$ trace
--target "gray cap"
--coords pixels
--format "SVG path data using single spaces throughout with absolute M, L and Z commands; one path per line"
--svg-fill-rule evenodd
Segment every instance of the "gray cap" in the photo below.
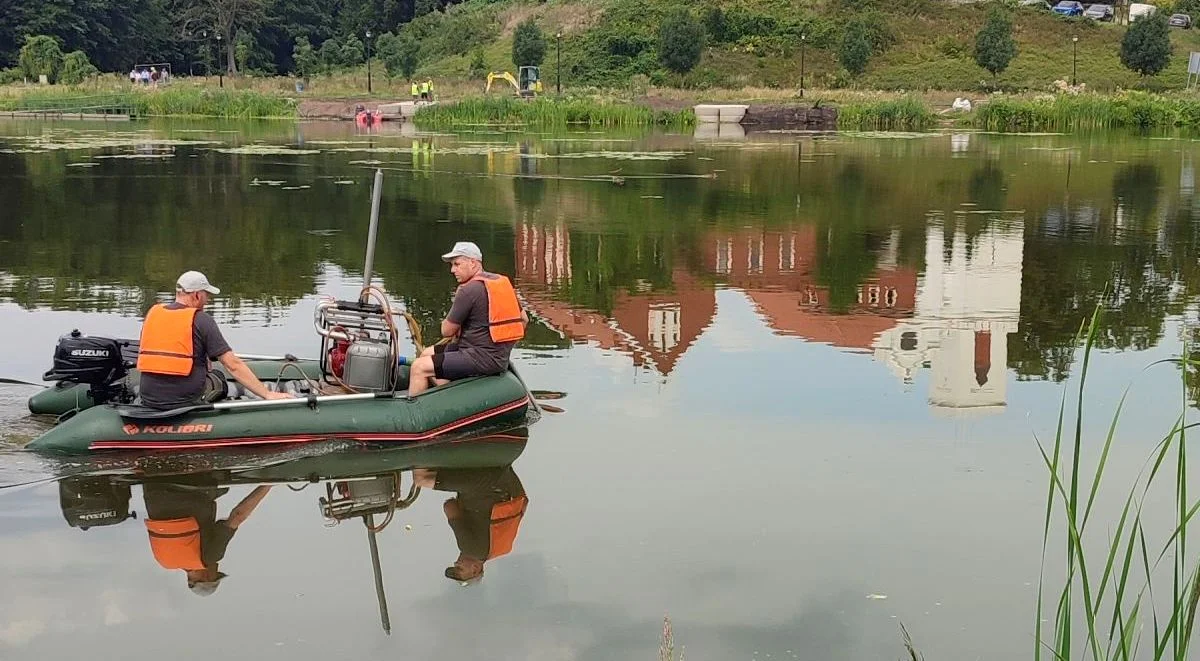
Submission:
M 199 596 L 208 596 L 215 592 L 221 582 L 227 575 L 219 571 L 216 578 L 211 581 L 205 581 L 195 582 L 189 581 L 188 586 L 193 593 Z
M 476 260 L 482 261 L 483 257 L 480 249 L 474 242 L 457 242 L 454 246 L 451 251 L 442 256 L 443 261 L 450 262 L 456 257 L 464 257 Z
M 214 295 L 220 294 L 220 289 L 210 284 L 207 278 L 203 273 L 196 271 L 189 271 L 184 273 L 178 278 L 176 286 L 178 290 L 187 293 L 191 293 L 201 291 L 206 291 Z

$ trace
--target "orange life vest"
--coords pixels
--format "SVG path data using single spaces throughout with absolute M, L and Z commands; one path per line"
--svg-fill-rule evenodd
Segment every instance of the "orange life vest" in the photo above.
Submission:
M 145 524 L 148 531 L 152 553 L 159 564 L 165 569 L 204 570 L 201 551 L 201 539 L 199 522 L 193 517 L 160 520 L 146 519 Z
M 137 366 L 138 370 L 145 373 L 180 376 L 189 375 L 193 368 L 193 320 L 197 309 L 188 307 L 171 310 L 161 303 L 152 307 L 148 312 L 142 328 Z
M 488 273 L 482 273 L 471 279 L 483 283 L 486 288 L 489 306 L 489 329 L 492 340 L 497 343 L 518 341 L 524 337 L 524 325 L 521 315 L 521 308 L 511 281 L 503 275 Z
M 504 555 L 511 551 L 522 519 L 525 513 L 528 503 L 527 497 L 522 495 L 514 499 L 499 503 L 493 506 L 491 513 L 490 528 L 490 543 L 488 557 L 490 559 Z

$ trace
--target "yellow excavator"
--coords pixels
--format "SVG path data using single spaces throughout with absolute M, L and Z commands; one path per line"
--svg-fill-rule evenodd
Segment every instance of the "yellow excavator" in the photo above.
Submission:
M 514 78 L 510 72 L 492 72 L 488 74 L 485 92 L 490 92 L 495 80 L 504 80 L 512 86 L 517 96 L 524 98 L 533 97 L 541 94 L 543 90 L 539 67 L 535 66 L 524 66 L 519 68 L 518 78 Z

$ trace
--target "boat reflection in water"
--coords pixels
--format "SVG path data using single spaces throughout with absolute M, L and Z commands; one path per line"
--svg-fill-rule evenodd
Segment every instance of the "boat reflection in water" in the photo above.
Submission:
M 79 475 L 63 478 L 59 483 L 60 506 L 67 525 L 85 531 L 94 527 L 119 525 L 139 516 L 131 507 L 133 485 L 141 485 L 145 507 L 142 522 L 147 532 L 150 556 L 162 569 L 181 572 L 191 593 L 206 597 L 215 593 L 226 576 L 219 568 L 241 526 L 248 524 L 258 506 L 277 485 L 324 483 L 324 494 L 318 498 L 319 511 L 330 527 L 352 519 L 362 520 L 366 533 L 382 627 L 389 635 L 391 627 L 379 558 L 378 534 L 401 519 L 402 511 L 414 504 L 425 489 L 453 494 L 442 504 L 447 524 L 457 543 L 460 555 L 444 570 L 447 578 L 466 583 L 482 579 L 485 564 L 512 551 L 529 500 L 512 465 L 525 448 L 529 429 L 522 427 L 488 435 L 423 445 L 384 448 L 368 446 L 257 466 L 247 456 L 236 457 L 237 468 L 185 472 L 163 466 L 157 471 L 147 471 L 143 464 L 132 474 Z M 255 486 L 221 518 L 220 513 L 230 486 Z

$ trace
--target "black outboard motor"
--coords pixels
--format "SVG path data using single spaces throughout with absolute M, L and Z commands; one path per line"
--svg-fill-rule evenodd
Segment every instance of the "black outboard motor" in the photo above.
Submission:
M 122 383 L 124 378 L 135 364 L 136 358 L 124 354 L 131 349 L 136 353 L 136 343 L 128 340 L 118 340 L 106 338 L 83 336 L 77 328 L 68 335 L 61 337 L 55 351 L 52 369 L 43 375 L 43 380 L 60 382 L 60 385 L 82 384 L 89 385 L 93 400 L 97 403 L 127 403 L 133 400 L 133 393 Z
M 105 477 L 73 477 L 63 479 L 59 483 L 60 504 L 63 516 L 69 526 L 86 531 L 92 527 L 109 526 L 119 524 L 130 518 L 136 518 L 136 512 L 130 512 L 129 507 L 131 496 L 131 490 L 128 484 L 119 484 Z

